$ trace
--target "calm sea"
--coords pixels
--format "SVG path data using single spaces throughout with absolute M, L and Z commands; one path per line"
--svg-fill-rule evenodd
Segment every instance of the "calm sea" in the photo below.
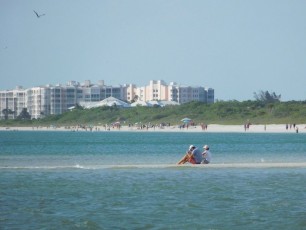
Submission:
M 306 134 L 202 133 L 127 132 L 84 132 L 2 131 L 0 135 L 0 229 L 306 229 Z M 192 166 L 175 166 L 190 144 L 201 147 L 208 143 L 214 159 L 210 165 Z

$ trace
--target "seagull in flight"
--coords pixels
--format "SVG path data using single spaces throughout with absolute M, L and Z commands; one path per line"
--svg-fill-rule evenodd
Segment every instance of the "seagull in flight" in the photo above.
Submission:
M 37 17 L 38 18 L 42 17 L 40 16 L 45 16 L 45 14 L 39 14 L 34 10 L 33 10 Z

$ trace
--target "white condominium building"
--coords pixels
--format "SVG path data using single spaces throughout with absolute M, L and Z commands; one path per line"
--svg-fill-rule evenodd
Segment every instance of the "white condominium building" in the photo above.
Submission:
M 16 119 L 23 109 L 27 109 L 27 111 L 31 116 L 32 119 L 42 118 L 49 115 L 56 115 L 61 114 L 71 108 L 78 104 L 86 102 L 96 102 L 101 101 L 109 97 L 113 97 L 128 102 L 141 101 L 145 102 L 150 101 L 174 101 L 180 103 L 180 104 L 192 101 L 200 101 L 206 103 L 214 103 L 214 90 L 210 88 L 185 86 L 181 86 L 174 82 L 171 82 L 168 86 L 163 80 L 151 80 L 147 86 L 139 87 L 133 84 L 127 84 L 116 86 L 105 86 L 103 79 L 96 84 L 93 84 L 88 80 L 81 84 L 75 81 L 68 82 L 65 86 L 59 85 L 54 86 L 50 85 L 35 87 L 23 90 L 21 86 L 13 90 L 6 90 L 0 91 L 0 119 Z
M 0 118 L 3 119 L 15 119 L 21 112 L 23 108 L 26 108 L 26 91 L 19 86 L 15 88 L 17 89 L 12 90 L 0 91 L 0 113 L 1 111 Z

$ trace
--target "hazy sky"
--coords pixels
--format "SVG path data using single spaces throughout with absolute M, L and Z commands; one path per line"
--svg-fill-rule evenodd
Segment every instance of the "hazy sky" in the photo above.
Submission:
M 0 0 L 0 90 L 12 89 L 19 84 L 25 88 L 47 84 L 65 84 L 72 79 L 81 82 L 88 79 L 94 83 L 103 79 L 106 85 L 114 85 L 132 83 L 141 86 L 148 85 L 149 80 L 163 80 L 167 83 L 174 81 L 183 85 L 211 87 L 215 89 L 215 98 L 221 100 L 254 100 L 253 93 L 266 90 L 282 95 L 282 100 L 306 100 L 306 0 L 143 0 L 4 0 Z M 38 19 L 32 10 L 45 15 Z

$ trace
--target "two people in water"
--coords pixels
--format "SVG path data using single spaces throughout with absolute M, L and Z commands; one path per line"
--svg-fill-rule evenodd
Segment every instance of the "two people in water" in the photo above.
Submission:
M 191 163 L 192 164 L 209 164 L 211 161 L 211 153 L 209 150 L 209 146 L 207 145 L 203 146 L 204 151 L 203 152 L 195 146 L 194 145 L 190 145 L 189 149 L 183 157 L 177 164 L 183 164 L 187 162 Z

